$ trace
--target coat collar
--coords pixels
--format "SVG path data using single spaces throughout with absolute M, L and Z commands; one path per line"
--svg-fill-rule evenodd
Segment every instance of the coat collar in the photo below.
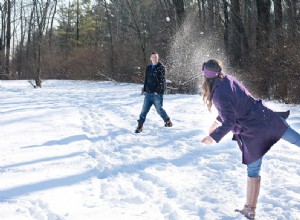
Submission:
M 217 87 L 218 87 L 222 84 L 225 79 L 227 79 L 227 75 L 224 76 L 226 77 L 222 78 L 218 77 L 214 79 L 214 81 L 212 91 L 212 95 L 213 95 Z

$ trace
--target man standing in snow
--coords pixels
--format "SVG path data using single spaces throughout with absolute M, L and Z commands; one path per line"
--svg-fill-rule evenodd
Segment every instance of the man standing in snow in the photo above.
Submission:
M 163 64 L 159 62 L 159 56 L 156 52 L 152 52 L 150 59 L 152 64 L 147 66 L 143 90 L 145 96 L 143 105 L 138 122 L 138 125 L 134 133 L 139 133 L 142 131 L 144 122 L 145 122 L 147 114 L 154 103 L 157 112 L 165 122 L 165 127 L 172 127 L 172 123 L 169 117 L 166 112 L 163 108 L 163 97 L 166 80 L 165 79 L 165 68 Z

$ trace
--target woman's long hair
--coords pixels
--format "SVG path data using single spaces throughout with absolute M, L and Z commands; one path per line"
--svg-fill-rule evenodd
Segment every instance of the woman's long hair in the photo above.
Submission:
M 223 78 L 224 76 L 221 71 L 222 71 L 222 64 L 220 61 L 212 59 L 204 63 L 203 66 L 205 66 L 206 69 L 213 71 L 219 72 L 221 73 L 217 76 L 213 78 L 208 78 L 204 76 L 204 79 L 202 85 L 202 90 L 203 100 L 204 102 L 207 106 L 209 111 L 211 111 L 212 104 L 212 90 L 214 82 L 217 77 L 219 77 Z
M 211 111 L 212 103 L 212 99 L 211 94 L 213 85 L 215 78 L 209 79 L 204 77 L 204 79 L 202 85 L 202 90 L 203 100 L 204 102 L 207 106 L 209 111 Z

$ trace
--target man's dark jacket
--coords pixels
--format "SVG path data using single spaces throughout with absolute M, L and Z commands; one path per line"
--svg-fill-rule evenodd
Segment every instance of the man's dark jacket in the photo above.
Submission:
M 149 93 L 155 93 L 162 94 L 164 93 L 165 83 L 166 83 L 165 76 L 165 68 L 163 64 L 159 62 L 158 62 L 156 66 L 152 69 L 152 65 L 148 65 L 146 69 L 146 73 L 145 78 L 143 91 Z

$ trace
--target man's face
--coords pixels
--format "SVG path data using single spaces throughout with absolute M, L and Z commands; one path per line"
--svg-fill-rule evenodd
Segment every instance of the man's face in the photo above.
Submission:
M 158 62 L 159 57 L 158 54 L 152 54 L 150 58 L 150 59 L 152 63 L 152 64 L 156 65 Z

